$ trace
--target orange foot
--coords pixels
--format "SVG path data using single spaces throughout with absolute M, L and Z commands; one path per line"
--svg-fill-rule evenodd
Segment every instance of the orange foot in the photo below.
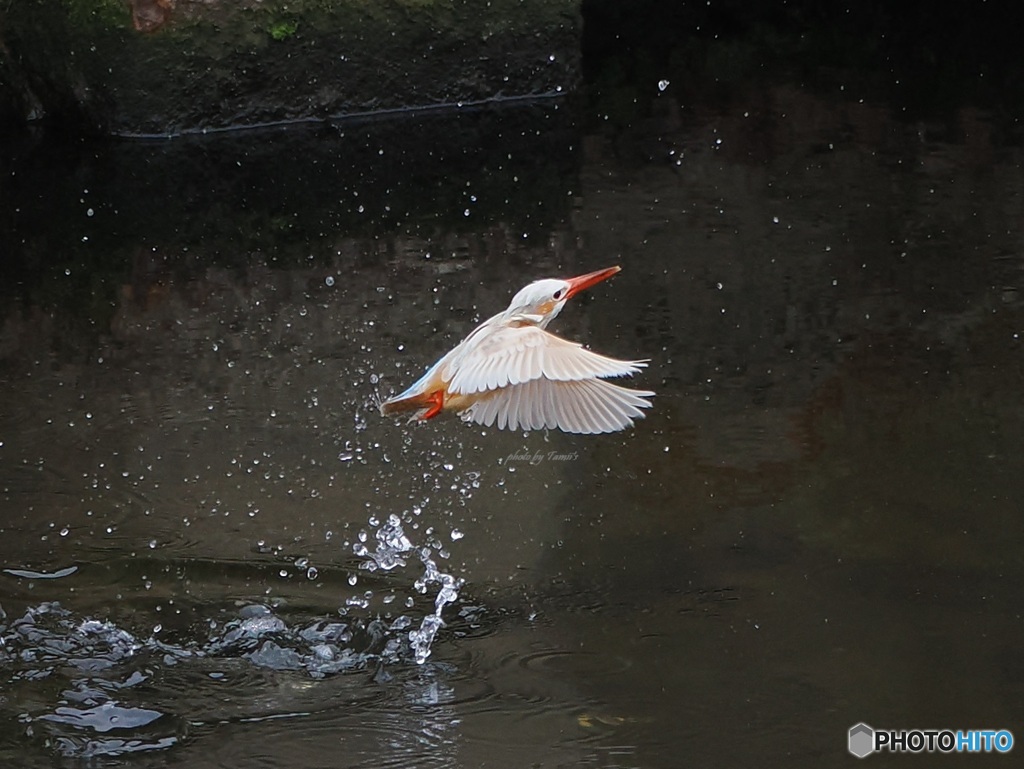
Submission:
M 444 394 L 443 390 L 438 390 L 429 395 L 426 401 L 433 405 L 422 415 L 421 420 L 427 420 L 436 416 L 442 411 L 444 403 Z

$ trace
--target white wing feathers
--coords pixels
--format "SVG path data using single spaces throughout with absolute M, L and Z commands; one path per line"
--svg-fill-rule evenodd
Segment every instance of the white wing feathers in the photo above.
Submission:
M 636 373 L 646 366 L 646 361 L 620 361 L 591 351 L 532 326 L 511 326 L 472 336 L 443 363 L 442 377 L 452 395 L 478 395 L 462 412 L 463 418 L 482 425 L 514 430 L 557 429 L 572 433 L 601 433 L 617 431 L 633 424 L 633 419 L 643 417 L 642 409 L 649 408 L 653 392 L 628 389 L 602 380 Z
M 477 401 L 462 412 L 463 419 L 487 426 L 495 425 L 500 429 L 521 430 L 551 429 L 558 428 L 566 432 L 587 434 L 615 432 L 633 424 L 633 419 L 645 416 L 639 409 L 650 407 L 650 402 L 644 399 L 655 395 L 650 391 L 631 390 L 599 379 L 567 381 L 535 379 L 525 383 L 495 391 L 493 395 Z
M 542 379 L 565 382 L 624 376 L 636 373 L 646 366 L 646 361 L 621 361 L 587 350 L 577 343 L 566 341 L 537 327 L 527 326 L 500 328 L 479 337 L 467 339 L 467 348 L 449 360 L 447 370 L 441 374 L 448 383 L 449 392 L 467 394 L 489 391 Z

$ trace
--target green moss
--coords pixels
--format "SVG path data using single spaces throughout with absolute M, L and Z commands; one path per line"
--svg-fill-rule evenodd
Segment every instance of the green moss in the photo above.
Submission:
M 297 21 L 291 20 L 281 20 L 273 22 L 269 27 L 268 30 L 269 35 L 276 41 L 284 41 L 295 34 L 299 26 Z

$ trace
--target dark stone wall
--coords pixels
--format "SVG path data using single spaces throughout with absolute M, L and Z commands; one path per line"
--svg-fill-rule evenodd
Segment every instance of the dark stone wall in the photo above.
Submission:
M 578 81 L 580 21 L 576 0 L 492 0 L 485 5 L 469 0 L 342 0 L 265 0 L 19 0 L 0 12 L 0 105 L 8 123 L 43 117 L 88 131 L 124 135 L 165 135 L 328 118 L 352 114 L 524 97 L 570 90 Z

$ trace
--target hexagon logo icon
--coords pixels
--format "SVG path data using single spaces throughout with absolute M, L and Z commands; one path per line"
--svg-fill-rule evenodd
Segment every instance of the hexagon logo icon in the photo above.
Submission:
M 864 723 L 859 723 L 849 729 L 848 738 L 848 749 L 851 754 L 859 758 L 864 758 L 873 752 L 874 734 L 874 729 Z

